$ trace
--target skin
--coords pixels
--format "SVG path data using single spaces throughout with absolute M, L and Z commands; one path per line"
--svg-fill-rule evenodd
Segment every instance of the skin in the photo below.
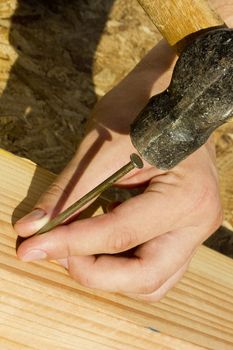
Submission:
M 96 217 L 78 221 L 74 220 L 43 235 L 30 238 L 23 242 L 18 249 L 17 256 L 24 261 L 32 261 L 42 259 L 56 259 L 66 267 L 72 277 L 83 285 L 91 288 L 124 294 L 151 302 L 159 300 L 178 282 L 186 270 L 193 255 L 200 244 L 219 227 L 222 221 L 222 208 L 219 193 L 218 178 L 215 161 L 215 152 L 213 142 L 209 139 L 206 144 L 170 171 L 162 171 L 153 167 L 146 163 L 144 169 L 131 172 L 117 185 L 122 186 L 143 186 L 143 193 L 115 207 L 108 213 Z M 135 151 L 129 136 L 129 125 L 147 102 L 149 97 L 164 90 L 169 84 L 176 57 L 171 48 L 163 41 L 152 50 L 126 78 L 100 101 L 93 112 L 93 121 L 87 134 L 74 157 L 47 192 L 42 195 L 33 212 L 16 223 L 15 230 L 21 237 L 29 237 L 45 224 L 52 216 L 67 207 L 127 162 L 131 153 Z M 233 24 L 233 3 L 229 1 L 213 1 L 213 3 L 229 26 Z

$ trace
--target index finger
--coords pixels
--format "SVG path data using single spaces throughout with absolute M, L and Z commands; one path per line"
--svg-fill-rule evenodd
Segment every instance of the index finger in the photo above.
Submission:
M 176 188 L 173 192 L 170 188 L 169 197 L 166 190 L 165 192 L 148 191 L 125 202 L 109 213 L 92 218 L 73 222 L 70 224 L 61 226 L 48 233 L 38 236 L 33 237 L 22 243 L 18 250 L 18 256 L 22 259 L 32 250 L 39 249 L 46 253 L 48 259 L 55 259 L 64 258 L 68 256 L 82 255 L 111 254 L 122 252 L 137 246 L 159 235 L 176 229 L 182 225 L 183 212 L 182 195 Z M 181 197 L 179 205 L 179 196 Z

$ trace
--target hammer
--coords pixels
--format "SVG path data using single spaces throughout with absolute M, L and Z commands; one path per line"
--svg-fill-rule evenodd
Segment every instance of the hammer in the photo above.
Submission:
M 215 129 L 227 121 L 233 116 L 233 30 L 228 29 L 219 16 L 211 9 L 206 0 L 138 0 L 156 26 L 170 45 L 174 47 L 180 55 L 174 70 L 170 85 L 163 93 L 152 97 L 131 126 L 131 141 L 143 159 L 152 165 L 165 170 L 173 167 L 204 144 Z
M 204 144 L 215 129 L 230 119 L 233 115 L 233 30 L 228 29 L 220 17 L 211 9 L 206 0 L 138 0 L 156 26 L 168 42 L 180 55 L 175 67 L 170 85 L 165 91 L 158 95 L 153 96 L 135 120 L 131 126 L 130 136 L 133 144 L 142 158 L 152 165 L 165 170 L 172 168 Z M 143 164 L 138 155 L 134 154 L 131 158 L 130 162 L 64 211 L 54 218 L 36 233 L 40 234 L 49 231 L 65 221 L 69 217 L 79 209 L 85 205 L 135 167 L 142 168 Z

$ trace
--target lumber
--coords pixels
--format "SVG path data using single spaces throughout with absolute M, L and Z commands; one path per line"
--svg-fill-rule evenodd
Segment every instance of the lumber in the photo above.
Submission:
M 135 350 L 166 349 L 172 350 L 219 349 L 230 350 L 233 346 L 233 264 L 232 260 L 205 247 L 200 248 L 192 261 L 189 269 L 179 284 L 171 290 L 160 303 L 149 304 L 120 295 L 91 290 L 83 287 L 69 277 L 67 272 L 55 262 L 45 262 L 25 263 L 17 259 L 15 249 L 16 237 L 11 221 L 21 217 L 32 208 L 38 197 L 54 179 L 54 175 L 29 161 L 0 150 L 0 349 L 60 349 Z

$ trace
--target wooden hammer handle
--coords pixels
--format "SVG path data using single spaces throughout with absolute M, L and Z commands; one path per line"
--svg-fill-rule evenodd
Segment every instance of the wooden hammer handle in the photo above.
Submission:
M 207 0 L 138 0 L 138 1 L 144 9 L 152 21 L 171 46 L 174 46 L 183 39 L 189 35 L 204 29 L 219 26 L 223 26 L 224 22 L 210 6 Z

